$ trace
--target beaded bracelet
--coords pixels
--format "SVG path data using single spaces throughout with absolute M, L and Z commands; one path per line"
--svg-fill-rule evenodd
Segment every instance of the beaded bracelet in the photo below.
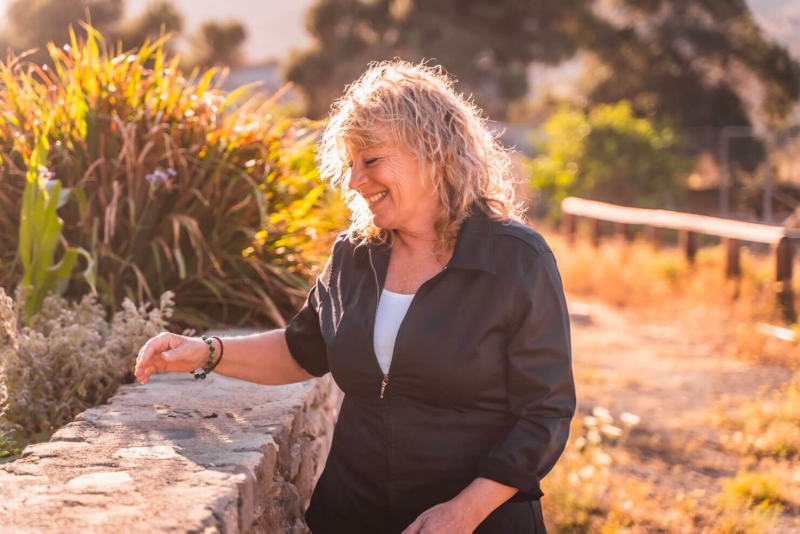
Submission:
M 217 336 L 210 336 L 202 335 L 201 337 L 209 346 L 209 359 L 208 368 L 201 373 L 189 372 L 193 374 L 195 379 L 204 379 L 218 365 L 224 351 L 222 340 Z M 215 361 L 215 348 L 213 344 L 212 338 L 219 340 L 221 350 L 219 358 Z
M 221 361 L 222 358 L 224 353 L 224 346 L 221 338 L 217 336 L 211 336 L 214 338 L 218 340 L 220 345 L 220 351 L 219 358 L 216 359 L 213 365 L 210 369 L 212 371 L 218 366 Z

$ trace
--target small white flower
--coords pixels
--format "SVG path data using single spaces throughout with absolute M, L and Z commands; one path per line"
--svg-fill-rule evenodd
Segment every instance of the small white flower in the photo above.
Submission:
M 578 473 L 581 478 L 588 479 L 592 477 L 595 473 L 595 469 L 593 465 L 588 465 L 580 469 Z
M 568 480 L 570 484 L 574 486 L 579 486 L 580 482 L 579 476 L 575 473 L 570 473 L 568 477 Z
M 600 435 L 596 430 L 592 430 L 587 433 L 587 437 L 588 441 L 594 444 L 599 444 L 602 440 Z
M 575 440 L 574 445 L 577 449 L 581 449 L 585 447 L 587 443 L 587 440 L 583 437 L 579 437 L 579 438 Z
M 641 420 L 639 416 L 632 413 L 627 412 L 623 412 L 620 416 L 621 421 L 628 425 L 633 426 L 637 425 Z
M 606 423 L 610 423 L 613 422 L 613 418 L 607 409 L 602 407 L 595 407 L 592 412 L 595 417 L 600 420 Z
M 612 461 L 611 457 L 607 454 L 599 450 L 595 450 L 593 457 L 595 463 L 601 466 L 606 466 L 611 465 Z
M 624 502 L 623 505 L 623 509 L 626 510 L 630 510 L 633 506 L 633 505 L 632 501 L 629 500 Z
M 605 434 L 609 436 L 618 437 L 622 435 L 622 430 L 615 426 L 606 424 L 601 427 L 601 431 Z
M 596 418 L 592 416 L 586 416 L 584 419 L 584 425 L 589 426 L 595 426 L 599 423 L 598 422 Z

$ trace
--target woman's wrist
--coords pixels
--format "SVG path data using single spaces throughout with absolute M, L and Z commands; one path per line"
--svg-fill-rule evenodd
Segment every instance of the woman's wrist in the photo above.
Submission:
M 208 351 L 204 354 L 205 359 L 198 364 L 202 371 L 198 373 L 194 371 L 191 372 L 196 379 L 204 378 L 213 371 L 221 360 L 224 348 L 224 344 L 218 336 L 201 335 L 200 338 L 205 345 Z

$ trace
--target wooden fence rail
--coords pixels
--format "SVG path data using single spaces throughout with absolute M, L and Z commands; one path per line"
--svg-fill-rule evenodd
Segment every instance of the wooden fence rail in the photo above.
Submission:
M 740 257 L 741 242 L 752 242 L 769 244 L 775 257 L 775 277 L 777 298 L 787 320 L 796 321 L 792 285 L 792 275 L 794 250 L 792 239 L 800 239 L 800 230 L 786 228 L 782 226 L 756 223 L 657 209 L 632 208 L 568 196 L 561 203 L 564 227 L 569 244 L 574 243 L 577 226 L 577 217 L 589 219 L 591 230 L 590 234 L 594 246 L 598 246 L 601 235 L 600 221 L 613 222 L 616 233 L 628 241 L 633 240 L 633 225 L 642 225 L 646 227 L 647 236 L 655 246 L 659 245 L 659 228 L 678 229 L 680 248 L 685 252 L 688 262 L 693 263 L 697 247 L 697 234 L 720 236 L 726 251 L 725 274 L 729 277 L 741 276 Z

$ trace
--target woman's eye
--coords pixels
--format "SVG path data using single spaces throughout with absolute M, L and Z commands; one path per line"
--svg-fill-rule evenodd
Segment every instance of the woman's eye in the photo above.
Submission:
M 370 165 L 376 162 L 380 158 L 373 158 L 371 159 L 365 160 L 365 164 L 368 165 Z

